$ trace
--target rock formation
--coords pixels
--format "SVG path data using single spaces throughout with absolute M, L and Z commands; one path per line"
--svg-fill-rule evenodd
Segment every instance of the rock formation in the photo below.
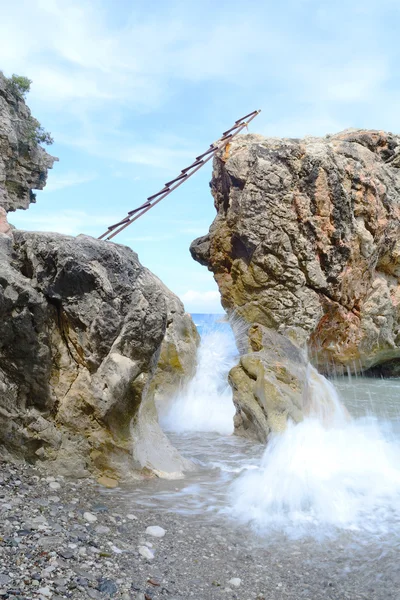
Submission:
M 21 96 L 4 76 L 0 73 L 0 447 L 2 453 L 44 463 L 48 470 L 71 476 L 96 475 L 102 483 L 109 485 L 138 476 L 139 471 L 175 478 L 191 467 L 171 445 L 159 427 L 154 399 L 170 395 L 190 377 L 195 367 L 198 335 L 190 316 L 185 313 L 182 303 L 149 271 L 141 265 L 136 254 L 129 248 L 83 236 L 74 238 L 54 233 L 34 233 L 18 231 L 8 225 L 7 212 L 28 207 L 34 200 L 33 189 L 42 189 L 54 160 L 37 144 L 37 124 Z
M 32 460 L 50 461 L 48 467 L 63 473 L 83 476 L 92 473 L 119 479 L 129 478 L 135 470 L 147 468 L 158 473 L 175 474 L 188 466 L 171 446 L 158 425 L 153 396 L 156 386 L 151 384 L 156 371 L 160 351 L 168 325 L 185 320 L 183 305 L 146 269 L 141 266 L 135 253 L 128 248 L 82 236 L 76 238 L 50 233 L 34 233 L 14 231 L 14 247 L 9 237 L 1 236 L 0 291 L 0 441 L 10 452 Z M 185 339 L 186 360 L 195 360 L 197 338 Z M 178 340 L 174 355 L 179 356 Z M 158 375 L 158 386 L 162 385 L 162 377 Z
M 157 278 L 153 275 L 154 279 L 158 282 L 160 289 L 164 290 L 168 311 L 166 330 L 162 343 L 156 371 L 151 387 L 154 391 L 156 402 L 163 404 L 170 399 L 194 376 L 196 368 L 196 361 L 194 353 L 200 342 L 200 337 L 196 327 L 190 315 L 182 310 L 182 304 L 178 297 L 171 293 L 169 289 Z
M 256 439 L 265 443 L 270 433 L 284 431 L 288 417 L 297 423 L 302 420 L 306 395 L 306 375 L 307 363 L 304 353 L 288 339 L 256 323 L 248 329 L 249 351 L 242 355 L 238 365 L 232 368 L 229 374 L 229 381 L 232 388 L 234 402 L 236 409 L 234 420 L 235 432 L 243 436 Z
M 8 79 L 0 71 L 0 206 L 9 212 L 20 208 L 24 209 L 28 208 L 30 203 L 35 202 L 35 195 L 31 190 L 36 189 L 42 190 L 46 183 L 47 171 L 57 159 L 51 156 L 39 145 L 33 139 L 35 127 L 35 122 L 29 109 L 22 98 L 14 91 Z
M 12 229 L 8 221 L 7 217 L 7 213 L 4 208 L 0 206 L 0 234 L 3 234 L 11 238 L 12 238 Z
M 388 375 L 397 371 L 400 362 L 400 137 L 380 131 L 348 130 L 326 138 L 272 139 L 257 135 L 246 135 L 234 140 L 227 151 L 215 158 L 211 184 L 217 215 L 207 235 L 194 241 L 191 247 L 193 258 L 213 271 L 226 310 L 249 325 L 258 324 L 294 339 L 299 346 L 306 345 L 311 360 L 321 372 L 354 373 L 373 368 Z M 277 337 L 278 352 L 285 340 Z

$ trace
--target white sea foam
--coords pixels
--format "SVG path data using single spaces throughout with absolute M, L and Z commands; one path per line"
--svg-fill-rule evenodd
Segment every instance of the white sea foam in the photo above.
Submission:
M 321 536 L 330 534 L 340 529 L 368 531 L 372 533 L 385 533 L 400 528 L 400 443 L 385 425 L 373 416 L 351 420 L 341 406 L 335 389 L 331 383 L 311 369 L 308 374 L 315 411 L 301 423 L 297 425 L 290 423 L 286 431 L 270 439 L 263 456 L 259 470 L 242 473 L 231 486 L 228 512 L 237 519 L 249 523 L 261 534 L 278 529 L 296 537 L 306 534 Z M 329 415 L 326 410 L 328 403 L 335 408 L 333 414 Z
M 223 459 L 216 442 L 213 452 L 208 461 L 206 448 L 198 452 L 200 462 L 220 471 L 222 479 L 215 491 L 214 503 L 237 520 L 251 525 L 258 533 L 266 535 L 273 531 L 283 531 L 293 537 L 308 535 L 322 537 L 344 530 L 361 530 L 375 534 L 400 533 L 400 434 L 394 432 L 390 423 L 370 414 L 365 416 L 364 406 L 378 414 L 382 414 L 381 405 L 386 407 L 385 383 L 362 380 L 362 385 L 357 393 L 357 402 L 350 402 L 351 411 L 356 405 L 363 417 L 352 418 L 344 407 L 335 386 L 309 365 L 307 369 L 304 402 L 305 409 L 310 414 L 299 425 L 289 424 L 286 431 L 270 438 L 261 460 L 247 455 L 229 456 L 229 460 Z M 232 431 L 234 410 L 230 389 L 227 383 L 227 374 L 231 366 L 237 362 L 236 351 L 232 335 L 226 331 L 210 328 L 203 335 L 199 350 L 197 372 L 185 393 L 176 398 L 163 420 L 165 429 L 190 437 L 183 437 L 189 457 L 193 451 L 192 444 L 199 444 L 201 440 L 195 432 L 216 432 L 229 435 Z M 203 503 L 211 500 L 213 487 L 207 484 Z M 374 392 L 378 406 L 371 406 L 370 388 Z M 389 400 L 395 397 L 391 384 Z M 228 494 L 224 494 L 223 486 L 228 484 Z M 345 387 L 355 388 L 353 383 L 347 382 Z M 377 389 L 382 396 L 376 396 Z
M 236 349 L 233 336 L 229 331 L 223 331 L 210 327 L 203 333 L 198 353 L 198 363 L 196 373 L 186 390 L 179 395 L 170 406 L 166 414 L 160 417 L 162 426 L 169 431 L 180 432 L 195 431 L 210 432 L 214 431 L 223 434 L 229 434 L 233 432 L 233 418 L 235 410 L 232 400 L 231 389 L 227 382 L 227 376 L 230 369 L 235 363 Z

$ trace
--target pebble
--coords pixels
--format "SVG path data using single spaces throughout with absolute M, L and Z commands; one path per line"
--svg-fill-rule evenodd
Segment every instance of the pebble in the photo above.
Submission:
M 155 559 L 154 558 L 154 552 L 151 550 L 146 546 L 139 546 L 138 550 L 140 554 L 140 555 L 149 560 Z
M 113 596 L 118 590 L 117 586 L 113 580 L 109 579 L 102 579 L 104 580 L 100 580 L 98 588 L 100 592 L 104 594 L 108 594 L 109 596 Z
M 71 559 L 74 555 L 73 551 L 71 550 L 60 550 L 58 554 L 63 558 L 66 559 Z
M 55 481 L 51 481 L 49 484 L 50 489 L 55 490 L 59 490 L 61 487 L 60 483 L 59 483 Z
M 58 587 L 66 586 L 66 585 L 68 582 L 69 581 L 65 578 L 57 578 L 53 580 L 53 584 L 57 586 Z
M 93 523 L 97 521 L 97 516 L 92 513 L 88 512 L 84 512 L 83 516 L 86 521 L 90 523 Z
M 155 537 L 159 538 L 163 538 L 165 536 L 166 532 L 162 527 L 158 526 L 148 526 L 146 530 L 146 534 Z
M 275 554 L 276 546 L 264 549 L 248 541 L 249 534 L 243 529 L 231 533 L 221 521 L 210 521 L 171 514 L 150 508 L 138 513 L 139 519 L 132 518 L 126 505 L 120 505 L 119 494 L 100 489 L 97 483 L 88 480 L 72 482 L 60 478 L 61 488 L 56 498 L 49 494 L 49 482 L 32 474 L 42 472 L 33 466 L 18 466 L 19 487 L 13 485 L 12 469 L 0 459 L 0 478 L 8 478 L 0 487 L 0 600 L 121 600 L 178 599 L 203 600 L 208 599 L 264 600 L 271 597 L 288 600 L 321 600 L 328 597 L 344 600 L 389 600 L 385 588 L 367 590 L 370 564 L 363 570 L 361 559 L 369 555 L 356 549 L 354 563 L 345 543 L 340 549 L 343 554 L 343 563 L 336 564 L 331 555 L 332 546 L 321 551 L 321 564 L 315 563 L 315 543 L 291 542 Z M 397 555 L 388 553 L 382 560 L 380 547 L 376 562 L 385 583 L 395 592 L 399 584 Z M 162 540 L 149 534 L 154 526 L 146 530 L 148 523 L 163 523 L 165 536 Z M 335 582 L 335 591 L 329 593 L 330 582 L 326 578 L 328 567 L 330 576 Z M 97 519 L 89 521 L 84 517 L 84 510 Z M 352 566 L 356 577 L 343 569 Z M 136 509 L 128 497 L 129 507 Z M 337 544 L 333 548 L 339 552 Z
M 111 489 L 116 488 L 118 485 L 118 481 L 115 479 L 105 476 L 101 476 L 97 481 L 98 483 L 104 487 Z
M 99 534 L 107 534 L 111 531 L 109 527 L 101 525 L 99 525 L 95 527 L 95 532 Z

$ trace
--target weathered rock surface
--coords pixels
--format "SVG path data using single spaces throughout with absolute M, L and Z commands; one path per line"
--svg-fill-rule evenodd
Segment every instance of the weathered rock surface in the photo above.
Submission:
M 239 435 L 266 443 L 270 433 L 279 433 L 285 430 L 288 419 L 295 423 L 302 421 L 304 416 L 311 415 L 329 424 L 347 417 L 347 411 L 337 401 L 331 390 L 331 384 L 311 366 L 303 349 L 297 346 L 296 331 L 291 331 L 287 337 L 259 324 L 254 324 L 248 330 L 248 349 L 240 358 L 239 364 L 230 370 L 229 381 L 232 388 L 236 413 L 234 418 L 235 432 Z
M 250 323 L 257 322 L 283 333 L 290 327 L 300 328 L 304 333 L 314 362 L 322 369 L 359 371 L 400 357 L 400 136 L 377 131 L 349 130 L 333 136 L 300 140 L 266 138 L 255 135 L 244 136 L 232 143 L 226 163 L 221 156 L 215 159 L 212 188 L 218 214 L 208 235 L 195 241 L 191 249 L 194 258 L 212 270 L 220 290 L 224 307 Z
M 232 388 L 236 412 L 234 420 L 235 432 L 240 435 L 258 440 L 265 443 L 270 432 L 280 432 L 285 429 L 288 417 L 297 423 L 303 419 L 303 405 L 306 394 L 306 374 L 307 364 L 304 353 L 285 337 L 259 325 L 254 325 L 248 330 L 249 340 L 248 352 L 242 355 L 238 365 L 232 368 L 229 375 L 229 382 Z
M 211 184 L 217 215 L 207 235 L 194 241 L 191 247 L 193 258 L 213 271 L 226 311 L 251 325 L 256 323 L 287 336 L 296 329 L 296 345 L 307 347 L 311 361 L 322 372 L 356 372 L 373 368 L 392 374 L 399 370 L 400 353 L 400 137 L 380 131 L 348 130 L 326 138 L 272 139 L 257 135 L 247 135 L 235 139 L 227 151 L 215 158 Z M 243 398 L 250 398 L 243 382 Z M 282 390 L 282 403 L 290 397 Z M 236 399 L 240 397 L 240 385 L 235 393 Z M 235 387 L 235 372 L 232 378 Z
M 8 221 L 7 217 L 7 213 L 4 208 L 0 206 L 0 234 L 3 234 L 9 237 L 12 237 L 12 229 Z
M 0 204 L 7 212 L 22 208 L 27 209 L 30 203 L 35 201 L 35 196 L 32 192 L 33 189 L 43 189 L 46 183 L 47 171 L 57 159 L 51 156 L 39 145 L 32 140 L 34 126 L 30 111 L 23 99 L 15 93 L 6 77 L 0 71 Z
M 164 290 L 168 308 L 168 315 L 166 332 L 162 344 L 156 373 L 152 381 L 152 388 L 154 389 L 156 402 L 162 404 L 175 395 L 177 390 L 183 386 L 195 375 L 196 365 L 196 352 L 200 341 L 200 337 L 196 327 L 190 315 L 184 312 L 181 302 L 178 297 L 171 293 L 161 281 L 157 278 L 160 288 Z
M 112 479 L 129 479 L 137 469 L 149 469 L 159 474 L 176 475 L 189 466 L 171 446 L 158 425 L 153 396 L 157 386 L 152 384 L 165 332 L 176 318 L 179 323 L 185 319 L 183 306 L 165 286 L 139 263 L 137 255 L 129 248 L 83 236 L 74 238 L 58 234 L 13 231 L 14 240 L 0 233 L 0 442 L 10 453 L 33 460 L 47 461 L 47 467 L 62 474 L 84 476 L 90 473 Z M 186 350 L 195 356 L 197 337 L 185 340 Z M 164 380 L 158 375 L 157 385 L 161 386 Z

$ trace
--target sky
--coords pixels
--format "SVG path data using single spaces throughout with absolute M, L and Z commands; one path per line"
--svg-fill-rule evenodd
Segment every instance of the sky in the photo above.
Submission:
M 46 190 L 37 193 L 37 204 L 9 216 L 9 220 L 20 229 L 56 231 L 73 235 L 83 233 L 97 237 L 176 175 L 240 117 L 258 108 L 263 111 L 250 125 L 250 132 L 282 137 L 331 134 L 350 127 L 400 131 L 400 46 L 398 40 L 400 21 L 399 0 L 280 0 L 218 0 L 67 0 L 0 0 L 0 68 L 7 77 L 14 73 L 27 76 L 33 81 L 27 100 L 33 114 L 52 135 L 56 142 L 47 150 L 60 159 L 49 174 Z M 209 187 L 211 163 L 117 237 L 114 241 L 133 247 L 142 262 L 180 296 L 189 312 L 222 312 L 217 289 L 211 273 L 191 259 L 189 248 L 191 240 L 206 233 L 216 213 Z

